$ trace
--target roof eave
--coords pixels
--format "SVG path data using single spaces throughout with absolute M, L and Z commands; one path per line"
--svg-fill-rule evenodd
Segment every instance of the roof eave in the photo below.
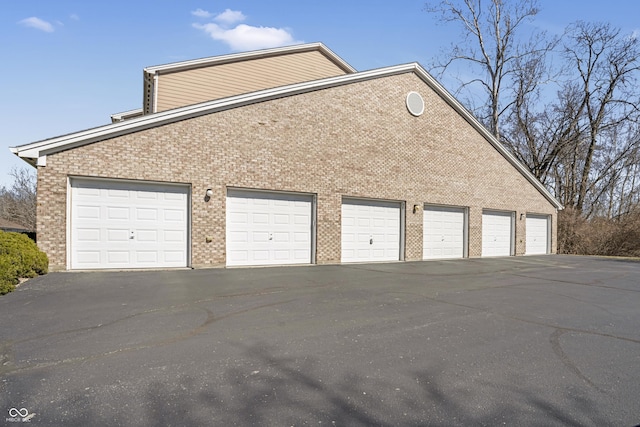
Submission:
M 476 118 L 418 63 L 406 64 L 349 74 L 253 92 L 178 108 L 148 115 L 72 134 L 11 148 L 12 152 L 23 158 L 37 159 L 42 156 L 60 151 L 174 122 L 237 107 L 303 93 L 381 77 L 413 72 L 441 97 L 476 130 L 510 163 L 558 210 L 564 209 L 562 205 L 527 168 L 514 157 Z
M 139 109 L 135 109 L 117 113 L 112 114 L 110 117 L 112 121 L 113 122 L 117 122 L 129 119 L 135 117 L 137 117 L 143 114 L 143 109 L 141 108 L 137 108 Z
M 37 168 L 37 155 L 34 159 L 34 157 L 25 156 L 20 154 L 19 147 L 9 147 L 9 150 L 14 154 L 20 158 L 31 166 L 35 168 Z
M 150 74 L 181 71 L 213 65 L 217 65 L 254 59 L 258 59 L 286 54 L 318 50 L 324 54 L 344 71 L 349 74 L 355 73 L 358 71 L 323 44 L 319 42 L 318 42 L 251 51 L 211 57 L 159 65 L 155 66 L 145 67 L 144 72 Z
M 13 152 L 21 157 L 37 157 L 118 136 L 173 122 L 216 112 L 225 109 L 234 108 L 254 103 L 341 85 L 387 75 L 398 74 L 412 70 L 408 65 L 402 65 L 353 74 L 349 74 L 258 91 L 187 106 L 134 118 L 126 121 L 114 123 L 70 134 L 35 142 L 12 148 Z
M 497 140 L 494 135 L 489 132 L 486 127 L 479 122 L 476 117 L 472 114 L 420 65 L 416 63 L 416 73 L 451 106 L 487 140 L 495 148 L 531 183 L 538 189 L 547 200 L 559 210 L 565 209 L 564 207 L 546 188 L 531 172 L 504 147 L 504 145 Z

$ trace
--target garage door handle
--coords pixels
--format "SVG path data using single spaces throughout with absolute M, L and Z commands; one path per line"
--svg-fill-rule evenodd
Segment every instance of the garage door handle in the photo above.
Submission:
M 370 245 L 374 244 L 373 243 L 373 239 L 371 237 L 370 241 Z
M 130 231 L 130 235 L 129 239 L 134 239 L 134 231 L 132 230 Z

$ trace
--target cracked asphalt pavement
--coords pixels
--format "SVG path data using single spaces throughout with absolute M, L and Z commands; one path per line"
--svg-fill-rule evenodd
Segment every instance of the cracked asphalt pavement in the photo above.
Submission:
M 293 426 L 309 425 L 370 426 L 536 425 L 543 426 L 634 426 L 640 424 L 640 262 L 592 257 L 540 256 L 379 264 L 164 271 L 54 273 L 28 281 L 11 294 L 0 297 L 0 425 L 18 425 L 27 411 L 30 425 L 47 426 L 195 426 L 228 425 Z

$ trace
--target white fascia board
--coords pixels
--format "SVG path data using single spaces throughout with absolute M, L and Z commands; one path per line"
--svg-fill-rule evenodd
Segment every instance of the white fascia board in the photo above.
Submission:
M 13 153 L 24 158 L 34 158 L 64 150 L 178 121 L 265 101 L 372 79 L 413 72 L 433 90 L 484 137 L 488 142 L 558 209 L 563 209 L 562 205 L 527 168 L 512 155 L 478 120 L 418 63 L 405 64 L 349 74 L 259 91 L 173 109 L 67 135 L 12 148 Z
M 113 122 L 114 121 L 119 121 L 127 119 L 128 117 L 142 115 L 143 113 L 143 109 L 141 108 L 137 108 L 139 109 L 135 109 L 117 113 L 115 113 L 110 116 Z
M 19 147 L 9 147 L 9 150 L 14 154 L 18 156 L 24 161 L 34 168 L 38 166 L 37 165 L 38 157 L 34 158 L 26 156 L 21 156 L 20 154 Z
M 192 105 L 134 118 L 128 120 L 28 144 L 12 148 L 13 153 L 21 157 L 31 157 L 36 158 L 42 155 L 49 154 L 138 131 L 170 123 L 220 111 L 269 100 L 342 85 L 389 75 L 404 73 L 413 70 L 414 64 L 405 65 L 373 70 L 354 74 L 350 74 L 259 91 Z
M 420 65 L 416 63 L 416 74 L 424 81 L 469 123 L 501 154 L 532 184 L 558 209 L 562 210 L 564 207 L 528 169 L 510 152 L 496 139 L 494 135 L 489 132 L 486 127 L 479 122 L 476 117 L 472 114 Z
M 261 50 L 203 58 L 148 67 L 144 68 L 144 72 L 151 74 L 156 74 L 166 72 L 173 72 L 213 65 L 216 65 L 253 59 L 275 56 L 292 53 L 318 50 L 325 54 L 345 71 L 349 73 L 353 73 L 357 72 L 354 68 L 328 48 L 324 44 L 317 42 Z

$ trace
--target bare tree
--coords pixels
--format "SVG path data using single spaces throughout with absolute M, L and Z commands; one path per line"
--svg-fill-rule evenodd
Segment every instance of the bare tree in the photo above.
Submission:
M 623 35 L 608 24 L 594 24 L 579 22 L 568 28 L 564 43 L 562 55 L 565 61 L 565 75 L 556 99 L 551 105 L 546 105 L 543 113 L 551 125 L 543 132 L 538 132 L 537 152 L 530 149 L 521 159 L 529 155 L 537 159 L 529 166 L 535 168 L 540 165 L 543 173 L 554 173 L 555 194 L 566 206 L 572 206 L 579 212 L 587 215 L 602 214 L 606 199 L 616 194 L 615 186 L 627 175 L 626 170 L 635 165 L 629 159 L 636 159 L 639 143 L 637 123 L 640 118 L 640 96 L 635 89 L 637 83 L 640 63 L 640 47 L 637 38 Z M 548 147 L 548 158 L 538 156 L 540 147 Z M 532 127 L 539 130 L 538 123 L 530 121 L 522 124 L 523 128 Z M 610 212 L 614 211 L 614 200 L 609 200 Z M 516 107 L 516 116 L 523 117 Z M 516 133 L 525 133 L 520 128 Z M 541 173 L 536 174 L 540 177 L 546 177 Z
M 518 66 L 512 89 L 515 101 L 510 109 L 502 141 L 542 182 L 552 187 L 557 198 L 566 206 L 574 207 L 578 213 L 602 215 L 604 209 L 609 217 L 619 210 L 617 204 L 621 201 L 619 187 L 623 181 L 625 187 L 638 185 L 633 172 L 639 145 L 638 128 L 640 97 L 634 89 L 638 81 L 639 51 L 638 40 L 633 37 L 625 36 L 607 24 L 588 24 L 580 22 L 568 27 L 559 57 L 563 62 L 562 73 L 556 75 L 558 90 L 553 97 L 548 91 L 541 96 L 537 82 L 548 76 L 549 68 L 542 63 L 546 58 L 539 57 Z M 626 195 L 632 195 L 636 190 L 626 189 Z
M 36 230 L 36 178 L 32 171 L 25 168 L 18 169 L 13 167 L 10 174 L 14 180 L 10 189 L 4 186 L 0 187 L 0 217 L 17 223 L 30 230 Z
M 638 40 L 635 36 L 622 35 L 619 29 L 614 29 L 608 24 L 595 24 L 579 22 L 569 28 L 567 42 L 564 48 L 564 57 L 575 67 L 577 78 L 574 83 L 567 84 L 567 88 L 581 92 L 577 114 L 584 131 L 584 137 L 581 167 L 579 173 L 578 190 L 575 206 L 578 211 L 583 211 L 588 191 L 598 181 L 633 149 L 632 144 L 608 162 L 602 155 L 608 153 L 611 147 L 607 138 L 616 127 L 627 122 L 637 121 L 638 117 L 640 101 L 636 86 L 640 62 L 640 48 Z M 594 163 L 599 157 L 604 163 L 594 177 Z
M 549 90 L 543 91 L 542 84 L 550 83 L 559 76 L 548 63 L 548 55 L 537 55 L 520 62 L 514 73 L 513 83 L 510 90 L 514 100 L 507 116 L 502 134 L 502 142 L 542 183 L 549 185 L 554 165 L 566 146 L 571 133 L 573 116 L 569 110 L 560 110 L 549 97 Z
M 433 68 L 449 78 L 457 63 L 468 65 L 470 75 L 461 80 L 457 94 L 476 95 L 481 92 L 482 105 L 476 109 L 472 102 L 467 105 L 499 140 L 542 182 L 549 187 L 566 209 L 559 216 L 558 251 L 570 253 L 640 255 L 640 94 L 637 90 L 640 79 L 640 40 L 604 23 L 576 23 L 568 27 L 561 40 L 550 40 L 542 33 L 533 31 L 522 24 L 538 15 L 537 0 L 429 0 L 425 8 L 445 22 L 459 24 L 465 40 L 453 46 Z
M 492 133 L 499 139 L 501 135 L 500 129 L 501 119 L 516 100 L 506 98 L 505 87 L 510 85 L 519 67 L 523 64 L 530 63 L 550 50 L 556 41 L 549 41 L 544 33 L 529 31 L 524 38 L 519 39 L 519 32 L 524 32 L 523 24 L 536 16 L 539 10 L 537 0 L 518 0 L 514 1 L 500 0 L 435 0 L 426 2 L 426 11 L 439 17 L 443 22 L 459 24 L 463 32 L 464 42 L 451 45 L 451 49 L 439 63 L 435 64 L 434 69 L 439 71 L 440 76 L 448 70 L 454 62 L 462 61 L 471 66 L 476 77 L 461 83 L 458 93 L 464 89 L 473 90 L 472 86 L 480 85 L 486 97 L 479 109 L 469 106 L 480 120 L 484 122 Z

